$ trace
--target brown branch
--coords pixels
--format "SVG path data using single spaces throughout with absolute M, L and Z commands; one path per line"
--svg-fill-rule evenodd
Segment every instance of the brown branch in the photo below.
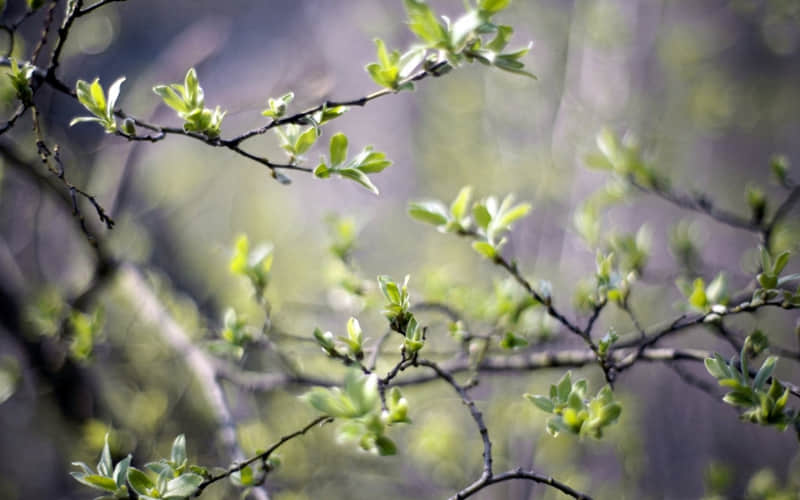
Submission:
M 109 4 L 117 2 L 124 2 L 127 0 L 100 0 L 95 3 L 87 6 L 77 11 L 76 17 L 81 17 L 88 14 L 97 9 Z
M 483 444 L 483 468 L 481 476 L 477 481 L 457 494 L 455 498 L 464 498 L 461 493 L 470 491 L 473 488 L 491 479 L 493 474 L 493 469 L 492 444 L 482 414 L 468 394 L 465 388 L 456 382 L 452 375 L 443 369 L 437 364 L 431 361 L 423 360 L 416 360 L 415 364 L 428 367 L 434 371 L 437 377 L 443 380 L 451 386 L 459 395 L 463 404 L 468 408 L 469 412 L 477 427 Z
M 508 356 L 486 356 L 477 367 L 479 373 L 488 373 L 521 372 L 555 368 L 578 368 L 597 363 L 597 356 L 593 351 L 586 349 L 547 351 L 527 353 Z M 302 374 L 266 373 L 240 369 L 228 364 L 223 364 L 217 368 L 219 375 L 246 390 L 268 392 L 279 388 L 293 385 L 304 386 L 336 386 L 338 381 L 313 375 Z M 693 349 L 647 348 L 638 356 L 637 361 L 660 362 L 668 362 L 676 360 L 702 361 L 713 354 L 709 351 Z M 441 369 L 453 375 L 475 369 L 466 356 L 460 357 L 439 363 Z M 400 375 L 390 385 L 395 386 L 406 386 L 417 385 L 433 381 L 439 377 L 435 374 Z M 609 362 L 618 363 L 627 360 L 636 354 L 636 349 L 614 349 L 609 355 Z
M 267 450 L 232 467 L 222 473 L 204 480 L 193 495 L 195 497 L 200 496 L 204 489 L 216 482 L 226 478 L 233 474 L 258 461 L 265 463 L 272 453 L 285 443 L 295 438 L 303 435 L 315 427 L 333 422 L 334 418 L 326 416 L 322 416 L 315 419 L 301 429 L 281 437 L 278 441 L 270 446 Z
M 228 142 L 232 145 L 237 145 L 251 138 L 265 133 L 273 128 L 288 124 L 307 124 L 310 116 L 325 109 L 342 106 L 364 106 L 369 102 L 381 97 L 398 93 L 392 89 L 384 88 L 367 95 L 359 98 L 341 101 L 334 101 L 328 100 L 305 110 L 289 116 L 275 120 L 262 127 L 248 131 L 224 142 Z M 429 76 L 436 76 L 450 64 L 445 61 L 441 61 L 433 65 L 428 69 L 424 69 L 414 74 L 399 82 L 398 87 L 408 83 L 422 80 Z
M 531 481 L 549 486 L 567 495 L 580 500 L 591 500 L 591 497 L 572 488 L 564 483 L 557 480 L 551 476 L 547 476 L 532 470 L 526 471 L 521 468 L 517 468 L 491 477 L 479 483 L 476 483 L 469 488 L 461 491 L 449 500 L 458 500 L 467 498 L 487 487 L 494 484 L 510 480 L 522 479 Z
M 17 109 L 15 113 L 11 116 L 7 122 L 0 126 L 0 135 L 4 134 L 4 133 L 13 128 L 17 120 L 23 116 L 27 111 L 29 109 L 29 105 L 22 103 Z
M 769 250 L 771 236 L 774 230 L 780 221 L 787 216 L 791 209 L 800 199 L 800 185 L 795 185 L 788 196 L 778 207 L 770 222 L 764 227 L 762 236 L 764 245 Z
M 719 208 L 710 200 L 704 195 L 700 195 L 694 196 L 674 191 L 658 183 L 652 187 L 647 187 L 639 183 L 630 175 L 626 180 L 634 187 L 645 193 L 653 194 L 672 204 L 684 209 L 702 213 L 723 224 L 748 231 L 757 233 L 762 230 L 761 225 L 739 215 Z
M 344 101 L 327 101 L 306 110 L 278 120 L 274 120 L 262 127 L 254 129 L 229 139 L 211 138 L 203 134 L 186 131 L 182 128 L 155 125 L 130 115 L 119 109 L 114 111 L 115 115 L 123 119 L 130 118 L 136 126 L 154 132 L 154 134 L 138 135 L 129 135 L 117 130 L 114 134 L 130 141 L 159 142 L 169 135 L 179 135 L 192 138 L 213 147 L 224 147 L 241 156 L 265 166 L 271 170 L 273 178 L 284 184 L 290 183 L 290 179 L 277 171 L 290 170 L 311 173 L 313 168 L 300 166 L 293 163 L 275 163 L 264 157 L 258 156 L 242 149 L 239 144 L 249 139 L 261 135 L 274 128 L 291 123 L 300 124 L 308 124 L 310 116 L 328 107 L 345 106 L 362 106 L 375 99 L 398 92 L 391 89 L 382 89 L 362 97 Z M 45 69 L 34 67 L 34 75 L 39 81 L 47 84 L 56 90 L 75 98 L 76 94 L 73 89 L 58 79 L 55 73 L 59 63 L 59 58 L 71 26 L 75 19 L 96 8 L 111 2 L 124 0 L 103 0 L 81 10 L 83 0 L 78 0 L 75 8 L 65 19 L 59 31 L 59 35 L 49 66 Z M 421 80 L 429 76 L 437 76 L 449 63 L 443 60 L 427 69 L 423 69 L 400 82 L 402 84 Z M 0 58 L 0 65 L 9 65 L 11 61 L 7 58 Z
M 35 64 L 43 47 L 46 43 L 52 23 L 54 19 L 54 14 L 58 1 L 56 0 L 52 0 L 46 14 L 43 24 L 42 32 L 38 41 L 32 52 L 31 58 L 31 62 Z
M 35 106 L 31 106 L 33 119 L 33 128 L 35 136 L 37 149 L 42 162 L 46 167 L 63 185 L 68 191 L 72 208 L 72 215 L 78 220 L 82 231 L 90 243 L 95 247 L 98 243 L 97 238 L 89 229 L 78 203 L 78 195 L 89 201 L 94 208 L 99 219 L 108 229 L 112 229 L 115 223 L 94 196 L 74 185 L 67 179 L 65 169 L 60 157 L 59 149 L 57 145 L 51 149 L 46 143 L 42 132 L 38 110 Z
M 68 10 L 67 14 L 58 31 L 58 37 L 54 48 L 51 55 L 49 64 L 45 72 L 47 77 L 46 80 L 49 84 L 51 79 L 55 80 L 55 74 L 60 64 L 60 57 L 74 21 L 77 19 L 77 15 L 83 5 L 83 0 L 75 0 L 71 10 Z

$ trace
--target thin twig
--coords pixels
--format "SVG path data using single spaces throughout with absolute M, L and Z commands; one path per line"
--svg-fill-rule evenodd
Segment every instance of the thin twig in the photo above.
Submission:
M 287 442 L 295 438 L 303 435 L 315 427 L 329 423 L 335 420 L 331 417 L 326 416 L 322 416 L 315 419 L 299 430 L 283 436 L 276 442 L 263 452 L 255 456 L 241 462 L 222 473 L 204 480 L 198 487 L 193 496 L 195 497 L 200 496 L 204 489 L 216 482 L 226 478 L 233 474 L 258 461 L 266 462 L 270 455 Z
M 124 2 L 127 0 L 100 0 L 95 3 L 87 6 L 77 11 L 76 17 L 81 17 L 88 14 L 97 9 L 109 4 L 117 2 Z
M 471 488 L 463 490 L 449 499 L 452 500 L 458 500 L 467 498 L 487 487 L 493 484 L 516 479 L 522 479 L 531 481 L 549 486 L 567 495 L 579 500 L 592 500 L 592 497 L 584 493 L 578 491 L 562 482 L 557 480 L 551 476 L 547 476 L 532 470 L 525 471 L 521 468 L 517 468 L 500 474 L 495 475 L 479 483 L 474 484 Z
M 659 184 L 652 187 L 647 187 L 639 183 L 630 175 L 627 179 L 631 185 L 643 192 L 653 194 L 681 208 L 697 212 L 702 213 L 723 224 L 748 231 L 757 233 L 761 231 L 761 226 L 755 223 L 751 220 L 719 208 L 710 200 L 705 195 L 693 196 L 687 194 L 679 193 Z

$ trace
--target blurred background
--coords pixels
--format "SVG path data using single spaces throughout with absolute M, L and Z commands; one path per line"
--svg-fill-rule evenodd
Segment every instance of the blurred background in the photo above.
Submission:
M 351 181 L 292 174 L 291 186 L 278 185 L 263 167 L 226 151 L 176 136 L 155 144 L 128 142 L 91 125 L 67 126 L 72 118 L 85 113 L 76 102 L 46 88 L 36 95 L 50 141 L 59 143 L 70 180 L 96 196 L 118 222 L 113 231 L 100 230 L 89 205 L 83 211 L 114 256 L 148 268 L 163 304 L 198 343 L 217 336 L 227 306 L 246 313 L 255 326 L 264 318 L 247 283 L 227 270 L 236 235 L 274 244 L 275 264 L 267 295 L 276 329 L 309 339 L 315 326 L 341 334 L 350 315 L 358 315 L 367 337 L 378 339 L 386 329 L 377 296 L 358 304 L 336 289 L 344 272 L 330 254 L 330 213 L 351 217 L 359 236 L 354 256 L 360 278 L 411 275 L 412 301 L 440 300 L 464 309 L 465 316 L 488 332 L 497 322 L 497 291 L 509 289 L 502 272 L 479 258 L 464 240 L 432 231 L 406 216 L 407 201 L 431 198 L 451 200 L 463 185 L 473 185 L 477 196 L 512 194 L 535 205 L 531 216 L 518 224 L 505 251 L 532 281 L 551 280 L 557 304 L 572 317 L 576 283 L 594 273 L 594 249 L 574 230 L 574 212 L 609 176 L 583 168 L 601 128 L 635 132 L 654 165 L 681 191 L 707 193 L 722 207 L 746 216 L 745 187 L 758 184 L 774 207 L 784 194 L 767 180 L 772 154 L 800 159 L 800 2 L 789 0 L 580 0 L 517 1 L 498 18 L 516 29 L 512 47 L 535 43 L 525 62 L 537 81 L 472 64 L 418 85 L 417 90 L 379 99 L 332 122 L 308 156 L 311 167 L 335 131 L 347 133 L 352 151 L 372 143 L 395 163 L 373 179 L 382 192 L 378 198 Z M 74 357 L 58 337 L 64 301 L 74 301 L 93 283 L 94 256 L 61 199 L 52 198 L 24 168 L 3 157 L 0 202 L 0 498 L 84 499 L 93 494 L 67 475 L 72 461 L 95 463 L 107 431 L 116 460 L 132 451 L 137 465 L 166 454 L 175 435 L 185 432 L 192 462 L 223 466 L 231 462 L 215 439 L 215 422 L 199 383 L 131 296 L 114 280 L 82 302 L 88 312 L 101 305 L 106 320 L 89 357 Z M 402 50 L 413 43 L 400 1 L 181 1 L 131 0 L 103 8 L 76 23 L 60 68 L 67 83 L 99 77 L 104 86 L 124 75 L 120 107 L 153 123 L 177 126 L 182 122 L 150 90 L 154 85 L 181 81 L 187 69 L 195 66 L 209 106 L 226 108 L 223 138 L 263 124 L 267 98 L 294 91 L 296 111 L 325 100 L 356 98 L 376 90 L 363 65 L 374 60 L 374 37 Z M 790 495 L 799 486 L 796 436 L 742 423 L 733 409 L 691 386 L 666 365 L 648 363 L 623 374 L 615 387 L 625 413 L 602 441 L 545 434 L 545 416 L 520 396 L 546 390 L 564 370 L 485 376 L 473 393 L 493 432 L 498 470 L 518 465 L 537 468 L 599 498 L 779 498 L 758 492 L 751 478 Z M 406 389 L 413 425 L 391 431 L 400 448 L 396 457 L 379 458 L 336 443 L 332 425 L 281 448 L 282 466 L 268 481 L 273 498 L 442 498 L 475 479 L 480 471 L 480 442 L 468 415 L 449 387 L 437 383 Z M 610 209 L 602 218 L 602 236 L 650 228 L 652 254 L 631 302 L 647 326 L 679 316 L 675 238 L 687 234 L 699 250 L 695 274 L 710 279 L 725 269 L 733 289 L 745 288 L 756 269 L 754 236 L 671 206 L 654 197 L 640 196 Z M 308 388 L 290 386 L 264 394 L 224 386 L 244 452 L 249 455 L 314 417 L 314 412 L 296 397 Z M 741 333 L 760 327 L 776 343 L 796 350 L 795 314 L 772 310 L 730 322 Z M 525 320 L 533 350 L 580 346 L 534 311 Z M 557 498 L 548 488 L 513 481 L 486 489 L 478 498 Z M 311 343 L 293 342 L 286 347 L 310 373 L 340 373 Z M 38 168 L 29 117 L 2 139 Z M 701 328 L 666 343 L 731 352 L 728 345 Z M 24 58 L 38 37 L 43 11 L 23 28 L 16 49 Z M 259 351 L 247 354 L 240 364 L 267 372 L 280 370 L 274 355 Z M 446 317 L 427 313 L 435 348 L 449 349 Z M 609 307 L 596 330 L 634 331 L 629 319 Z M 797 248 L 797 211 L 775 237 L 777 248 Z M 253 152 L 281 159 L 277 138 L 268 134 L 246 144 Z M 462 1 L 431 1 L 438 13 L 458 17 Z M 14 113 L 13 92 L 2 77 L 3 117 Z M 595 365 L 576 371 L 598 389 L 603 377 Z M 787 359 L 777 369 L 782 378 L 797 381 L 798 369 Z M 214 486 L 202 497 L 235 498 L 234 488 Z M 4 16 L 15 20 L 24 2 L 10 0 Z M 684 365 L 686 371 L 713 384 L 701 366 Z

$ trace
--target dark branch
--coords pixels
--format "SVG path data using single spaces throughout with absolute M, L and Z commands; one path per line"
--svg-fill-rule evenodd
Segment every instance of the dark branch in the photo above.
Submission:
M 232 467 L 222 473 L 207 479 L 200 484 L 193 496 L 197 497 L 209 486 L 214 483 L 226 478 L 233 474 L 258 461 L 266 462 L 270 455 L 287 442 L 295 438 L 303 435 L 315 427 L 323 425 L 332 422 L 333 418 L 326 416 L 322 416 L 315 419 L 301 429 L 282 437 L 275 443 L 270 446 L 267 450 Z
M 556 489 L 567 495 L 580 500 L 591 500 L 590 496 L 580 492 L 561 482 L 550 476 L 544 475 L 535 471 L 528 471 L 518 468 L 494 476 L 474 485 L 470 488 L 461 491 L 449 500 L 458 500 L 467 498 L 487 487 L 493 484 L 516 479 L 523 479 L 546 485 Z

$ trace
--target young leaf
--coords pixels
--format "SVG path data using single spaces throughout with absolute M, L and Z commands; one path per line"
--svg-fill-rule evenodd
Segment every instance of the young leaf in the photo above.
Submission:
M 409 203 L 409 207 L 408 211 L 410 216 L 422 222 L 428 223 L 433 225 L 440 226 L 448 223 L 449 220 L 445 206 L 441 203 L 437 201 L 427 201 L 425 202 L 421 202 Z
M 347 156 L 348 138 L 342 133 L 338 133 L 330 138 L 330 161 L 332 166 L 336 166 L 342 164 L 346 160 Z
M 184 434 L 180 434 L 180 435 L 176 437 L 173 443 L 171 450 L 171 461 L 178 466 L 182 466 L 186 460 L 187 462 L 186 445 L 186 439 Z M 235 311 L 234 313 L 234 319 L 235 317 Z M 233 312 L 232 308 L 230 311 Z
M 163 495 L 166 498 L 177 497 L 182 498 L 186 498 L 192 495 L 196 492 L 198 487 L 203 481 L 203 477 L 194 473 L 186 473 L 168 481 Z
M 478 7 L 480 10 L 492 15 L 507 8 L 510 4 L 512 0 L 479 0 Z
M 472 243 L 472 247 L 474 250 L 488 259 L 494 259 L 497 255 L 496 248 L 489 243 L 485 241 L 476 241 Z
M 379 191 L 377 187 L 373 184 L 367 175 L 357 169 L 341 169 L 336 172 L 341 176 L 355 181 L 363 186 L 373 193 L 373 194 L 378 195 Z
M 294 154 L 301 155 L 307 151 L 313 145 L 317 138 L 319 134 L 317 129 L 313 127 L 310 127 L 298 137 L 297 141 L 294 145 Z
M 404 0 L 404 5 L 409 17 L 409 29 L 430 47 L 435 47 L 445 42 L 447 37 L 444 27 L 439 23 L 435 15 L 425 2 L 420 0 Z
M 450 206 L 450 213 L 455 221 L 459 221 L 465 217 L 467 212 L 467 209 L 472 192 L 472 186 L 466 186 L 461 188 L 458 194 Z
M 764 362 L 758 372 L 754 380 L 753 385 L 754 390 L 759 391 L 762 389 L 765 382 L 772 374 L 775 368 L 778 358 L 775 356 L 769 356 Z

